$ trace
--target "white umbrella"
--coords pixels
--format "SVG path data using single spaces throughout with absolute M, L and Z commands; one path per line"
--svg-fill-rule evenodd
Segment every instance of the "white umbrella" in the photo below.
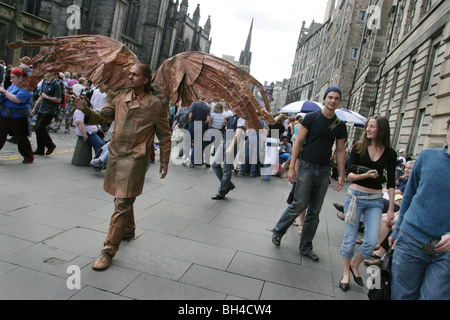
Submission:
M 339 118 L 340 119 L 345 122 L 347 126 L 353 126 L 357 127 L 364 128 L 366 123 L 367 119 L 358 113 L 347 109 L 337 109 L 335 112 L 336 114 Z
M 307 100 L 305 101 L 299 101 L 291 103 L 283 107 L 279 110 L 279 112 L 284 113 L 307 113 L 317 111 L 323 109 L 323 105 L 320 103 L 312 101 Z

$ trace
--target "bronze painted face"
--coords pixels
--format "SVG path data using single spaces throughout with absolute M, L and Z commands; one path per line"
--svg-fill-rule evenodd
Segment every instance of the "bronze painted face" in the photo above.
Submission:
M 149 79 L 145 77 L 142 71 L 139 67 L 135 65 L 136 66 L 131 67 L 129 74 L 129 87 L 134 90 L 139 89 L 144 89 L 145 86 Z

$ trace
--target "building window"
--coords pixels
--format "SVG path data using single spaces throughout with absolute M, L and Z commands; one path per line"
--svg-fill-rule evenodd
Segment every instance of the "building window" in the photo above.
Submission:
M 402 128 L 404 118 L 404 114 L 403 112 L 397 120 L 395 129 L 394 138 L 393 136 L 395 143 L 393 144 L 397 150 L 400 139 L 401 128 Z
M 127 36 L 132 38 L 136 38 L 136 32 L 137 28 L 140 8 L 141 5 L 139 0 L 128 0 L 128 6 L 126 15 L 126 19 L 124 24 L 123 33 Z
M 358 21 L 360 22 L 364 22 L 365 20 L 366 12 L 364 11 L 360 11 L 359 15 L 358 16 Z
M 435 45 L 431 48 L 431 54 L 429 55 L 426 69 L 425 78 L 423 84 L 422 90 L 425 91 L 429 90 L 432 82 L 431 80 L 433 77 L 434 68 L 438 54 L 439 50 L 439 44 Z
M 80 7 L 86 11 L 89 11 L 90 6 L 91 2 L 91 0 L 82 0 L 81 3 Z
M 413 24 L 415 16 L 415 12 L 417 3 L 417 0 L 412 0 L 409 6 L 408 11 L 406 17 L 406 23 L 404 31 L 405 36 L 413 27 Z
M 24 11 L 36 16 L 39 16 L 39 13 L 41 5 L 41 0 L 25 0 L 23 4 L 23 9 Z
M 0 0 L 1 3 L 4 3 L 11 6 L 14 6 L 14 2 L 16 1 L 12 0 Z
M 396 67 L 394 71 L 394 74 L 391 86 L 390 103 L 393 100 L 396 92 L 397 83 L 399 76 L 400 72 L 398 71 L 398 67 Z
M 410 64 L 407 76 L 407 79 L 404 88 L 403 93 L 402 100 L 407 98 L 411 89 L 411 85 L 414 74 L 414 72 L 416 61 L 414 60 L 412 60 Z
M 418 154 L 420 153 L 419 146 L 420 137 L 422 132 L 422 128 L 424 123 L 425 113 L 425 108 L 419 110 L 418 118 L 419 124 L 413 128 L 414 132 L 412 135 L 413 140 L 411 142 L 409 149 L 409 151 L 413 153 L 414 154 Z
M 358 54 L 358 49 L 356 48 L 352 48 L 351 53 L 351 58 L 356 59 Z

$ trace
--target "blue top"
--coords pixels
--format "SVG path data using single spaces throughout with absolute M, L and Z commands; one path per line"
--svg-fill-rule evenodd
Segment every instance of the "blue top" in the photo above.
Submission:
M 403 194 L 405 191 L 405 190 L 408 180 L 406 177 L 401 177 L 398 181 L 397 185 L 396 186 L 397 190 L 401 191 Z
M 415 163 L 408 181 L 403 197 L 398 220 L 394 231 L 391 236 L 395 239 L 398 235 L 399 229 L 415 239 L 424 243 L 428 242 L 432 239 L 440 240 L 443 235 L 450 233 L 450 210 L 448 204 L 448 197 L 450 193 L 450 156 L 447 152 L 447 147 L 440 149 L 429 149 L 421 152 Z
M 190 113 L 192 113 L 193 114 L 192 121 L 201 121 L 204 123 L 207 119 L 208 116 L 210 116 L 211 111 L 208 105 L 200 101 L 193 103 L 190 108 Z
M 4 103 L 2 107 L 5 108 L 9 108 L 11 111 L 11 115 L 9 116 L 6 115 L 6 111 L 1 111 L 1 116 L 5 118 L 22 118 L 26 117 L 25 115 L 15 114 L 13 109 L 19 109 L 24 110 L 31 109 L 32 98 L 33 94 L 32 92 L 28 92 L 26 88 L 20 90 L 14 83 L 6 90 L 16 96 L 22 103 L 21 104 L 17 104 L 13 102 L 6 98 Z

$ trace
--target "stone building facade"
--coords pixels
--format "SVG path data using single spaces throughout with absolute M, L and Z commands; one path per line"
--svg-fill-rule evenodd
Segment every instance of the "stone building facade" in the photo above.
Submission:
M 344 93 L 342 100 L 342 106 L 348 105 L 348 94 L 352 87 L 353 75 L 356 68 L 359 47 L 365 20 L 361 18 L 361 11 L 366 9 L 369 0 L 330 0 L 328 6 L 323 24 L 312 22 L 309 28 L 305 28 L 305 23 L 303 23 L 298 42 L 288 96 L 288 102 L 300 100 L 311 100 L 322 102 L 324 92 L 328 86 L 333 85 L 341 87 Z
M 315 86 L 314 86 L 317 74 L 320 64 L 320 59 L 318 59 L 322 52 L 326 39 L 325 35 L 327 24 L 323 25 L 318 23 L 312 22 L 308 29 L 305 26 L 305 21 L 303 21 L 297 46 L 289 88 L 290 88 L 288 98 L 291 103 L 291 101 L 306 100 L 311 99 Z
M 50 22 L 39 17 L 40 9 L 41 11 L 40 1 L 22 0 L 2 0 L 0 3 L 0 59 L 4 60 L 7 64 L 15 64 L 18 62 L 14 59 L 19 56 L 31 56 L 38 52 L 38 49 L 34 48 L 24 48 L 21 53 L 9 49 L 7 45 L 11 42 L 21 39 L 25 39 L 30 40 L 44 38 L 47 34 L 50 26 Z
M 380 19 L 377 28 L 366 27 L 353 89 L 351 93 L 351 107 L 365 115 L 379 114 L 387 117 L 390 122 L 393 148 L 405 149 L 407 153 L 417 154 L 424 149 L 442 147 L 446 142 L 445 128 L 447 120 L 450 116 L 450 69 L 449 65 L 450 51 L 450 2 L 437 0 L 374 0 L 370 2 L 385 19 Z M 372 11 L 368 16 L 367 22 L 373 22 L 376 11 Z
M 189 51 L 200 51 L 209 53 L 211 45 L 210 33 L 211 29 L 211 21 L 209 17 L 204 25 L 200 25 L 200 5 L 196 7 L 194 14 L 190 17 L 188 0 L 152 0 L 41 0 L 37 1 L 25 0 L 0 0 L 0 33 L 4 42 L 0 43 L 0 55 L 11 64 L 15 55 L 32 55 L 33 52 L 26 52 L 24 48 L 21 52 L 14 52 L 7 48 L 7 44 L 18 39 L 29 38 L 36 39 L 81 34 L 96 34 L 105 35 L 122 42 L 135 52 L 142 62 L 149 65 L 154 71 L 166 59 L 178 53 Z M 76 21 L 78 13 L 80 20 Z M 72 19 L 75 19 L 72 26 Z
M 319 25 L 313 24 L 307 29 L 302 28 L 299 40 L 286 103 L 306 99 L 322 102 L 324 90 L 330 85 L 337 85 L 343 89 L 342 106 L 358 112 L 365 116 L 380 114 L 388 118 L 391 128 L 392 146 L 398 150 L 405 149 L 407 153 L 417 154 L 425 148 L 442 147 L 445 143 L 445 124 L 450 114 L 450 1 L 440 0 L 330 0 L 324 22 Z M 360 138 L 361 130 L 351 128 L 349 136 L 350 141 Z

